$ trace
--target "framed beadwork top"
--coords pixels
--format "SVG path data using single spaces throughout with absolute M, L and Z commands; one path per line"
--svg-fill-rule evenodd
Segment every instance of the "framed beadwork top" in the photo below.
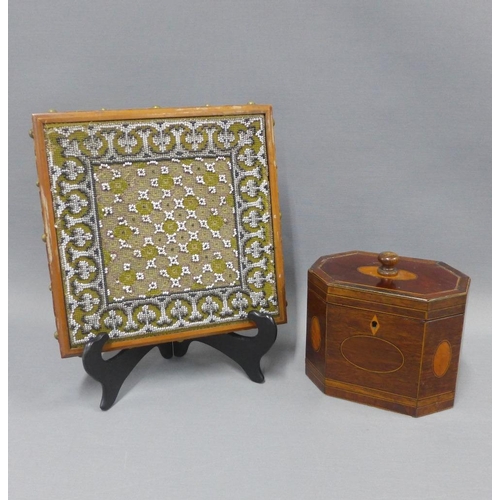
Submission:
M 108 333 L 107 350 L 181 340 L 254 327 L 246 316 L 253 310 L 272 316 L 278 324 L 286 321 L 285 291 L 272 112 L 268 104 L 193 108 L 161 108 L 109 111 L 33 114 L 33 129 L 43 217 L 59 345 L 62 357 L 81 354 L 86 343 L 101 333 Z

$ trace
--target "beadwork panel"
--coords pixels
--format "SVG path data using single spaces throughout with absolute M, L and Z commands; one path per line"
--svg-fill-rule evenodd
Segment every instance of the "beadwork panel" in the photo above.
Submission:
M 261 106 L 249 113 L 222 112 L 225 108 L 217 108 L 217 116 L 191 116 L 187 107 L 176 118 L 174 110 L 159 110 L 156 117 L 150 110 L 146 119 L 137 118 L 116 120 L 85 120 L 85 114 L 58 115 L 35 115 L 36 135 L 43 135 L 43 162 L 38 162 L 39 176 L 47 180 L 41 187 L 45 222 L 53 225 L 52 259 L 57 255 L 56 272 L 50 273 L 60 284 L 64 301 L 56 312 L 62 355 L 73 355 L 99 333 L 108 333 L 114 348 L 175 340 L 249 327 L 246 314 L 252 310 L 271 315 L 279 322 L 285 322 L 284 289 L 276 186 L 270 108 Z

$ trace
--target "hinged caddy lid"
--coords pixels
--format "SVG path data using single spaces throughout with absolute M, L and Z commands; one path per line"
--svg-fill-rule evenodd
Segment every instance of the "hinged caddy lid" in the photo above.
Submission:
M 424 317 L 429 319 L 456 314 L 463 312 L 470 280 L 466 275 L 442 262 L 405 257 L 400 257 L 392 252 L 374 253 L 354 251 L 324 256 L 318 259 L 309 270 L 310 282 L 326 294 L 326 302 L 348 305 L 361 301 L 369 308 L 375 304 L 398 308 L 407 308 L 416 312 L 420 311 L 424 313 Z

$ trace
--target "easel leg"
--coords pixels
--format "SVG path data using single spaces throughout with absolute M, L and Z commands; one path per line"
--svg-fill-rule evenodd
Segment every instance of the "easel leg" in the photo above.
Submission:
M 191 342 L 196 341 L 206 344 L 218 350 L 232 359 L 239 364 L 252 381 L 262 383 L 265 379 L 260 366 L 261 359 L 269 350 L 276 340 L 277 336 L 277 327 L 272 317 L 253 311 L 248 314 L 248 319 L 255 323 L 258 329 L 258 333 L 252 337 L 247 337 L 234 333 L 230 333 L 223 335 L 215 335 L 206 337 L 202 337 L 174 343 L 174 355 L 178 357 L 185 355 Z
M 102 396 L 100 406 L 101 410 L 107 410 L 114 404 L 123 383 L 131 372 L 139 362 L 150 350 L 156 346 L 147 346 L 131 349 L 125 349 L 121 351 L 111 359 L 105 360 L 102 357 L 102 350 L 105 344 L 109 339 L 108 334 L 100 334 L 90 343 L 86 345 L 82 356 L 82 361 L 84 368 L 88 374 L 102 384 Z

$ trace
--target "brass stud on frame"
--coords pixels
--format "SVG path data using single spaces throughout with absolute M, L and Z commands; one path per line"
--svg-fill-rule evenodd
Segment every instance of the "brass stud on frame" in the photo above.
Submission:
M 42 241 L 45 242 L 46 242 L 47 238 L 47 236 L 44 232 L 41 237 Z

